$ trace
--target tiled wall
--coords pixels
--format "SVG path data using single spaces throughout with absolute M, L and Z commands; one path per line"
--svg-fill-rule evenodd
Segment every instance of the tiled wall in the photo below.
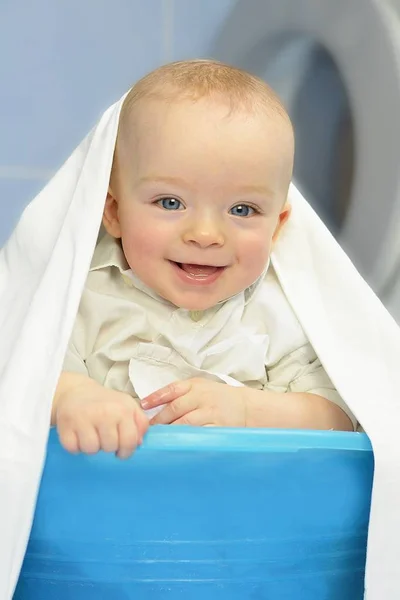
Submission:
M 34 0 L 0 0 L 0 245 L 4 242 L 26 203 L 36 194 L 96 121 L 106 107 L 118 98 L 137 79 L 162 63 L 185 58 L 208 56 L 220 26 L 235 4 L 235 0 Z

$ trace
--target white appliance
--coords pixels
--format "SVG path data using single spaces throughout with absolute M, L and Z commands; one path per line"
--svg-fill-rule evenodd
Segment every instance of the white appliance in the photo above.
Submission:
M 278 91 L 286 105 L 294 123 L 297 141 L 294 181 L 333 232 L 360 271 L 400 323 L 400 117 L 400 22 L 394 2 L 381 0 L 238 0 L 222 27 L 212 52 L 213 57 L 245 68 L 262 77 Z

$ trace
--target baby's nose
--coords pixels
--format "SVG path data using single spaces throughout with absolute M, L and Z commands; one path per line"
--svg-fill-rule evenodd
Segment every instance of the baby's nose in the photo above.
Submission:
M 211 246 L 223 246 L 225 242 L 225 236 L 221 226 L 215 220 L 209 219 L 201 219 L 203 220 L 196 219 L 186 230 L 183 235 L 184 243 L 197 245 L 201 248 L 207 248 Z

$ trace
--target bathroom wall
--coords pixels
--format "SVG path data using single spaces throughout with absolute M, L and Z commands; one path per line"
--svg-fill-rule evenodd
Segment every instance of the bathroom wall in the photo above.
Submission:
M 0 246 L 4 243 L 24 207 L 36 194 L 95 123 L 105 108 L 120 97 L 131 84 L 151 69 L 171 60 L 207 56 L 222 23 L 233 7 L 236 0 L 43 0 L 2 0 L 0 6 Z

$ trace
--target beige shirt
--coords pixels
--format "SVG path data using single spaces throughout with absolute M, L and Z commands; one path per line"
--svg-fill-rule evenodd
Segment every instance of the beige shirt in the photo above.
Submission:
M 356 420 L 337 392 L 294 314 L 283 292 L 272 267 L 251 287 L 231 298 L 205 311 L 190 311 L 177 307 L 160 297 L 140 281 L 129 268 L 119 242 L 105 234 L 96 247 L 63 367 L 65 371 L 80 372 L 88 375 L 106 387 L 127 392 L 140 398 L 176 380 L 199 376 L 230 384 L 283 392 L 306 392 L 320 395 L 340 406 L 356 425 Z

